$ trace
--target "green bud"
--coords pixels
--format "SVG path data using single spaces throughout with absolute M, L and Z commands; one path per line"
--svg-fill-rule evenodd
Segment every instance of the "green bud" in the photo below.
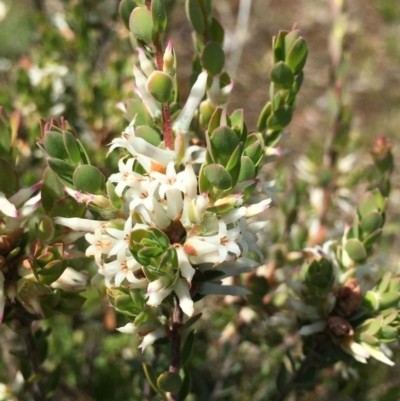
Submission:
M 170 100 L 172 93 L 173 85 L 173 81 L 170 75 L 164 72 L 160 71 L 153 71 L 151 75 L 148 77 L 147 84 L 147 89 L 152 96 L 160 103 L 166 103 Z

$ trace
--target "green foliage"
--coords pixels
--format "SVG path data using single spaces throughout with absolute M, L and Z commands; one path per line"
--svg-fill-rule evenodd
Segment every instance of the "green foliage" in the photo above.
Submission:
M 229 75 L 232 52 L 241 46 L 235 34 L 226 34 L 218 19 L 223 6 L 208 0 L 185 0 L 186 15 L 193 30 L 194 51 L 189 99 L 183 107 L 186 90 L 176 66 L 191 63 L 181 49 L 186 48 L 189 35 L 167 45 L 173 0 L 124 0 L 118 3 L 62 1 L 56 14 L 46 9 L 28 10 L 11 45 L 5 39 L 1 57 L 10 57 L 12 68 L 1 69 L 0 101 L 9 114 L 0 109 L 0 305 L 4 305 L 3 321 L 22 339 L 20 348 L 9 350 L 17 362 L 8 361 L 8 337 L 3 340 L 4 354 L 0 382 L 8 383 L 6 399 L 61 399 L 63 389 L 77 399 L 90 396 L 99 401 L 114 399 L 139 400 L 286 399 L 292 391 L 297 398 L 397 400 L 396 370 L 376 366 L 372 359 L 391 366 L 397 358 L 395 344 L 400 334 L 400 279 L 392 261 L 397 249 L 390 249 L 397 227 L 390 201 L 396 152 L 386 136 L 378 136 L 369 152 L 373 161 L 367 165 L 362 157 L 368 138 L 353 129 L 345 77 L 349 66 L 345 42 L 348 25 L 343 2 L 332 1 L 332 27 L 329 48 L 332 63 L 326 105 L 326 115 L 315 125 L 305 110 L 296 118 L 297 101 L 313 107 L 320 93 L 297 98 L 306 75 L 308 87 L 320 86 L 325 72 L 304 69 L 309 48 L 314 50 L 314 33 L 306 28 L 308 46 L 299 30 L 279 31 L 270 50 L 273 58 L 269 76 L 262 60 L 254 91 L 240 99 L 240 107 L 260 110 L 257 125 L 241 110 L 228 105 L 233 83 Z M 292 119 L 304 130 L 318 126 L 318 140 L 292 138 L 296 154 L 287 160 L 282 140 Z M 66 115 L 76 131 L 63 119 L 42 122 L 39 143 L 42 154 L 34 150 L 39 130 L 35 120 Z M 87 285 L 88 273 L 105 276 L 107 289 L 101 283 L 97 291 Z M 5 31 L 21 11 L 6 1 Z M 377 4 L 384 18 L 395 20 L 395 8 L 381 1 Z M 172 374 L 170 352 L 177 337 L 180 362 Z M 166 178 L 151 194 L 152 201 L 145 183 L 161 176 Z M 5 375 L 15 367 L 24 379 L 17 385 Z M 362 87 L 365 69 L 357 68 L 358 80 L 350 88 Z M 111 141 L 114 150 L 107 159 L 104 145 Z M 135 63 L 135 94 L 132 90 L 131 64 Z M 193 315 L 188 300 L 204 312 Z M 225 55 L 224 36 L 233 42 Z M 385 131 L 384 118 L 376 118 L 380 130 Z M 269 213 L 267 196 L 277 203 Z M 137 351 L 136 334 L 141 340 L 142 353 Z M 265 79 L 270 81 L 269 97 L 264 89 Z M 139 48 L 137 56 L 131 58 L 132 46 Z M 124 260 L 120 248 L 129 246 Z M 238 87 L 247 83 L 240 75 Z M 244 68 L 255 67 L 248 59 Z M 122 137 L 115 137 L 125 127 Z

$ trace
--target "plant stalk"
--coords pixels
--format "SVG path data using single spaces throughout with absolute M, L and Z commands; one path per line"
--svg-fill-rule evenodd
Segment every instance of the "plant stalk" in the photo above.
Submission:
M 181 345 L 181 336 L 180 329 L 183 323 L 183 314 L 182 310 L 179 305 L 179 301 L 178 297 L 174 294 L 174 306 L 172 314 L 172 325 L 170 329 L 171 351 L 171 357 L 169 371 L 172 373 L 180 374 L 179 373 L 181 365 L 180 351 Z M 179 401 L 179 397 L 178 394 L 170 394 L 170 401 Z

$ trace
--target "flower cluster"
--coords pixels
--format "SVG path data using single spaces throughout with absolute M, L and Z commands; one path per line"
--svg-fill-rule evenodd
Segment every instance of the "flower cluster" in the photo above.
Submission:
M 255 233 L 263 224 L 246 225 L 246 219 L 264 210 L 269 206 L 269 199 L 247 207 L 243 205 L 242 194 L 231 196 L 220 201 L 228 210 L 219 214 L 207 193 L 198 194 L 198 179 L 189 160 L 181 170 L 176 164 L 177 156 L 175 151 L 155 146 L 135 135 L 134 122 L 131 122 L 120 138 L 112 140 L 110 151 L 118 147 L 126 150 L 127 155 L 122 156 L 118 164 L 119 172 L 108 177 L 108 182 L 114 185 L 116 194 L 121 200 L 119 217 L 108 220 L 99 220 L 57 217 L 56 223 L 87 233 L 85 237 L 90 245 L 86 251 L 86 256 L 94 256 L 99 275 L 104 276 L 106 287 L 125 287 L 131 289 L 144 289 L 148 305 L 157 308 L 172 291 L 177 295 L 183 312 L 190 317 L 193 313 L 193 302 L 190 291 L 195 274 L 227 263 L 237 266 L 251 263 L 244 258 L 249 251 L 259 253 Z M 66 189 L 79 200 L 96 203 L 96 195 L 83 197 L 80 192 Z

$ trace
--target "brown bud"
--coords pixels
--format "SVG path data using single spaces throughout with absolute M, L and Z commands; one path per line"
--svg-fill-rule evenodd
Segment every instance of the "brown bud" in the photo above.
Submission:
M 11 244 L 9 239 L 7 235 L 1 235 L 0 238 L 0 254 L 4 255 L 8 255 L 11 249 Z
M 337 316 L 332 316 L 328 318 L 327 325 L 328 329 L 336 335 L 339 336 L 351 336 L 355 333 L 352 327 L 348 321 L 341 317 Z
M 356 278 L 349 278 L 339 289 L 337 296 L 337 305 L 346 316 L 348 316 L 354 312 L 360 307 L 362 299 L 361 288 Z
M 7 262 L 5 257 L 1 255 L 0 256 L 0 270 L 4 272 L 5 272 Z

